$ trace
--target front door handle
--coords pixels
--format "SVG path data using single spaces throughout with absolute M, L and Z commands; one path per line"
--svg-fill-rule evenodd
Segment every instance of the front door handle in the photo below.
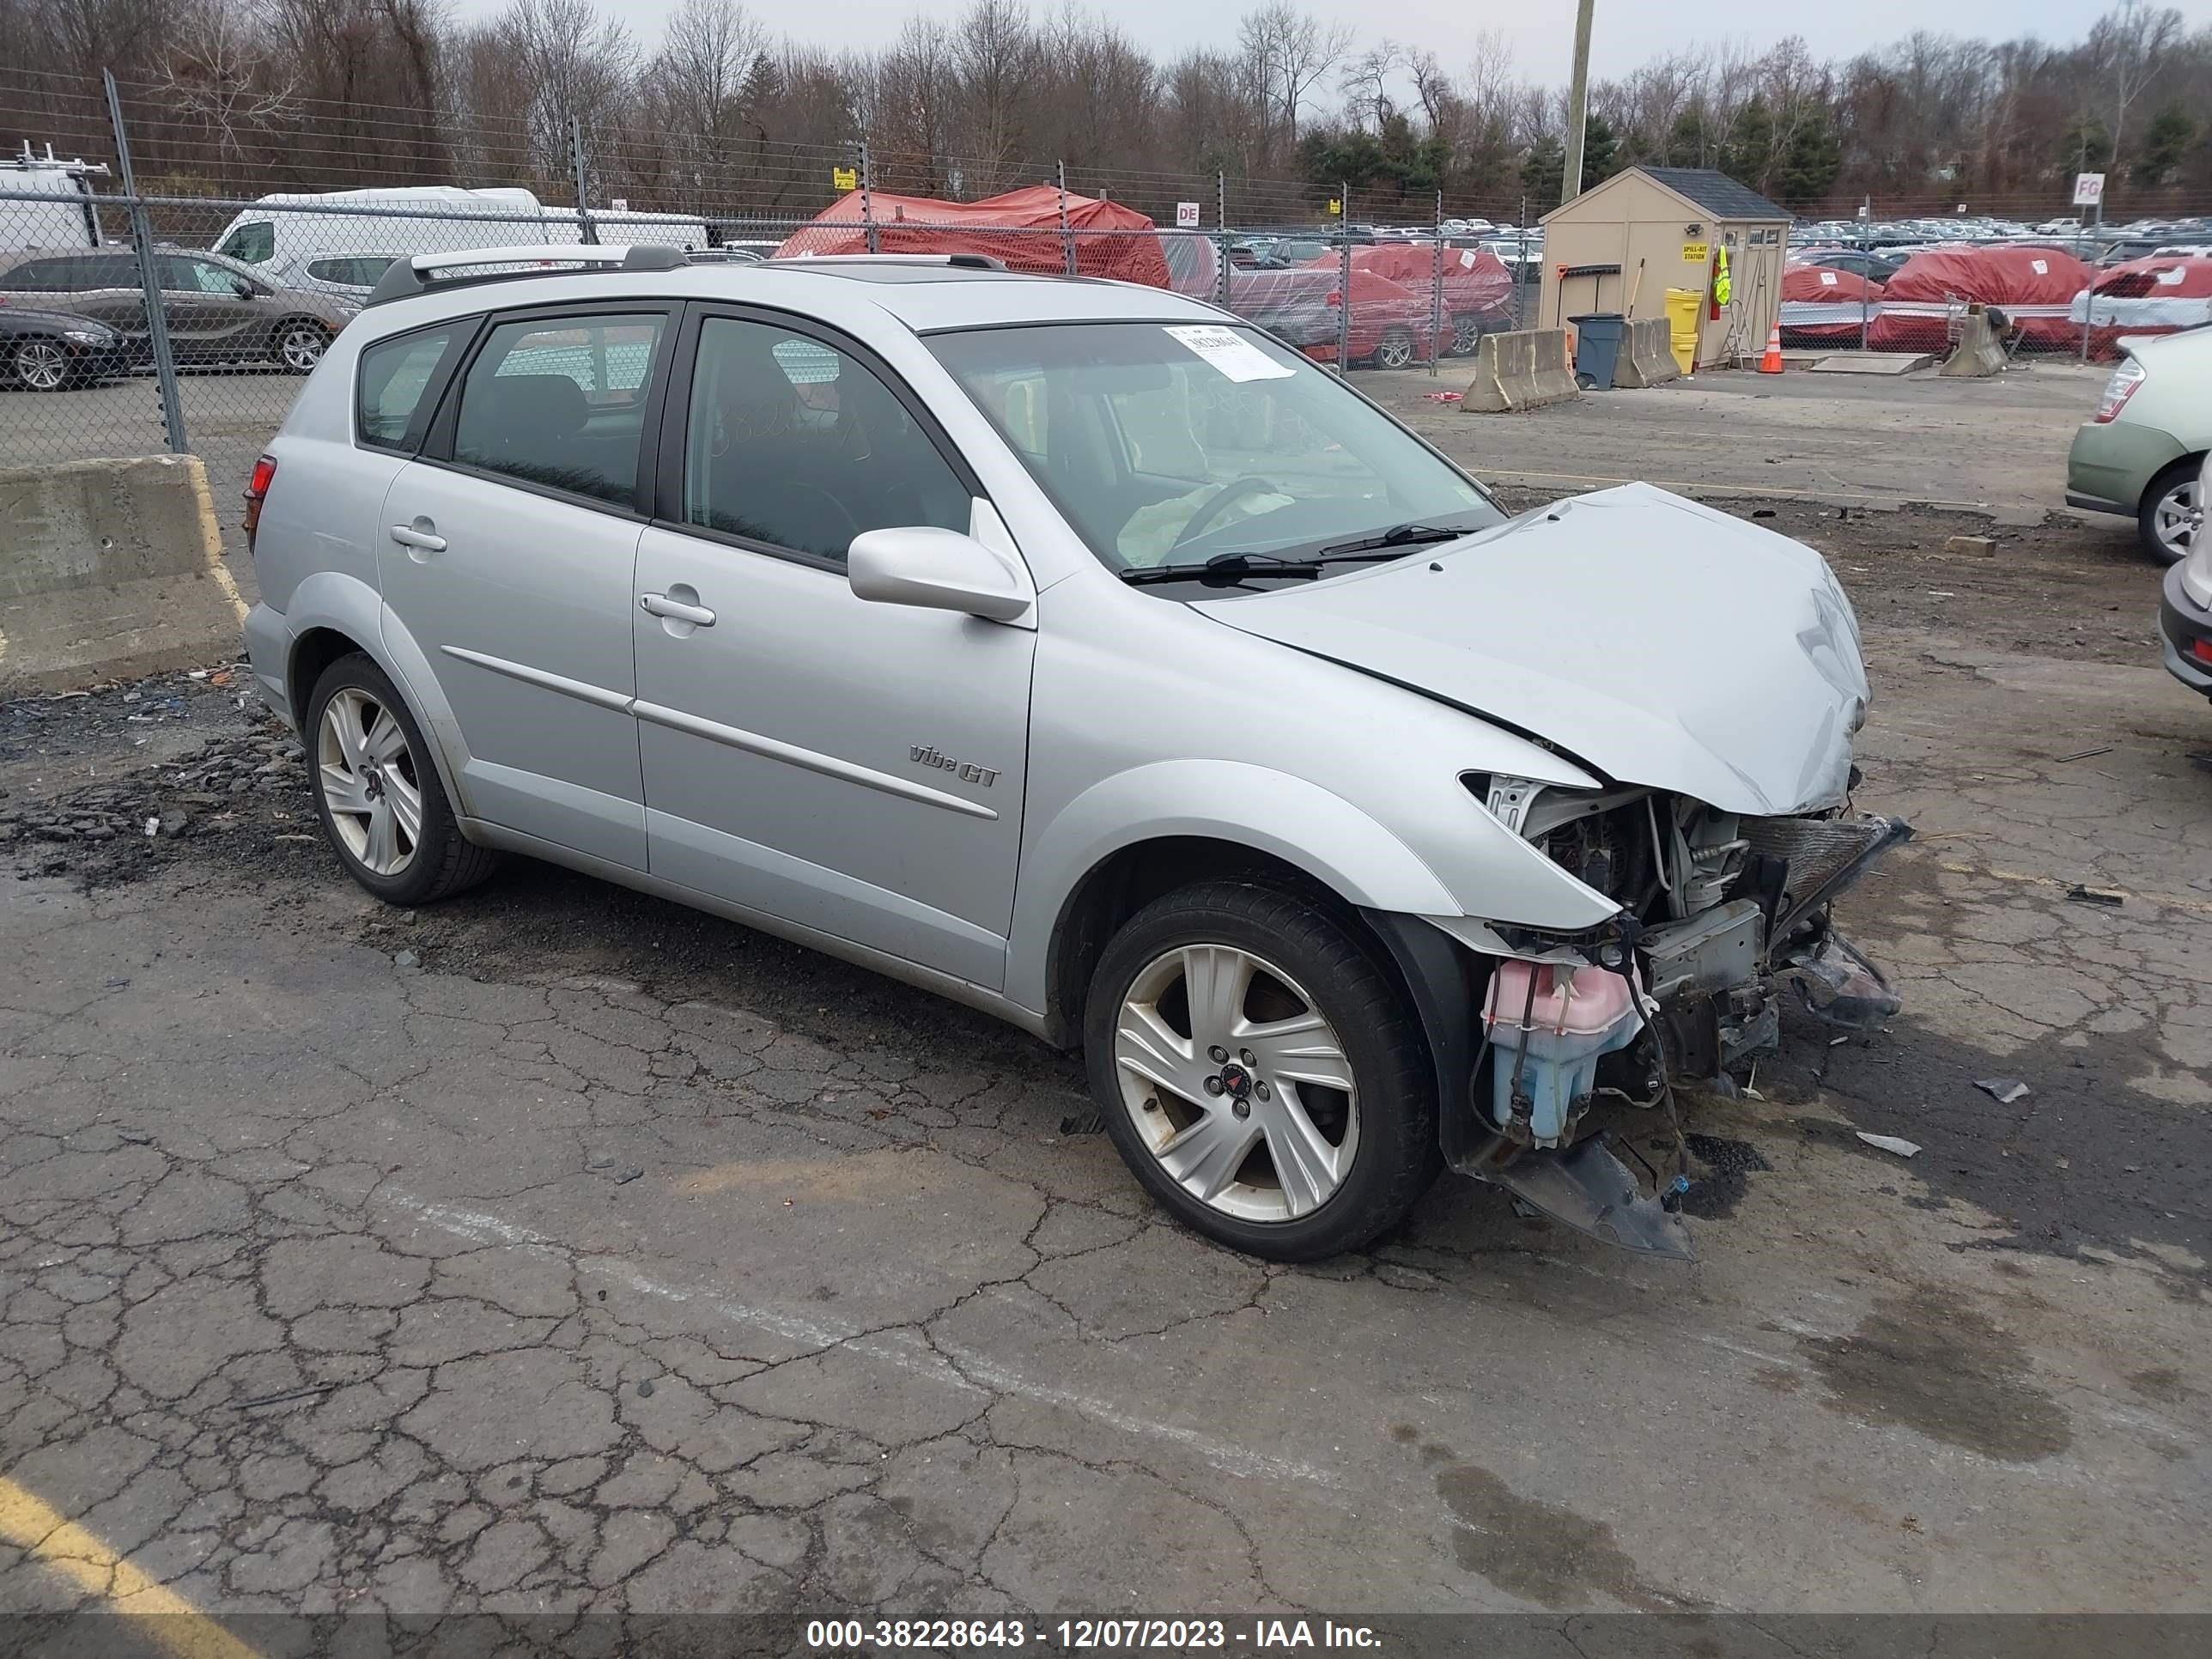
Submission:
M 640 595 L 640 608 L 649 615 L 690 623 L 701 628 L 714 626 L 717 614 L 709 608 L 678 600 L 659 592 L 649 592 Z
M 390 538 L 395 543 L 412 549 L 433 552 L 445 551 L 448 544 L 445 538 L 404 525 L 393 525 L 389 529 Z

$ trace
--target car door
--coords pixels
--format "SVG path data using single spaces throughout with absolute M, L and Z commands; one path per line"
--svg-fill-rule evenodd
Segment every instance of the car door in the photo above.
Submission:
M 258 303 L 258 287 L 236 271 L 211 261 L 183 255 L 157 255 L 165 315 L 180 362 L 213 362 L 264 358 L 267 351 L 266 334 L 273 320 Z
M 962 614 L 861 601 L 847 584 L 844 557 L 852 538 L 869 529 L 923 525 L 977 533 L 1014 552 L 972 475 L 912 393 L 862 346 L 812 325 L 737 311 L 692 315 L 665 416 L 656 519 L 640 541 L 633 617 L 650 867 L 656 876 L 993 989 L 1001 985 L 1018 852 L 1034 632 Z
M 667 306 L 627 303 L 605 307 L 567 307 L 491 316 L 432 424 L 422 454 L 400 469 L 386 496 L 378 565 L 386 608 L 428 662 L 459 729 L 462 796 L 473 816 L 562 848 L 636 870 L 646 866 L 643 799 L 632 698 L 632 568 L 652 489 L 641 465 L 673 339 Z
M 136 256 L 127 253 L 95 253 L 73 257 L 63 263 L 66 268 L 58 280 L 64 285 L 62 308 L 97 319 L 143 345 L 148 333 L 145 301 Z

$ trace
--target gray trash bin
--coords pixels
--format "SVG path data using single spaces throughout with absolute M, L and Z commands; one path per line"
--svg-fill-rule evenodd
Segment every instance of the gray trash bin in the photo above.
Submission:
M 1587 389 L 1610 390 L 1613 386 L 1616 363 L 1626 331 L 1624 314 L 1607 313 L 1571 316 L 1566 320 L 1577 328 L 1575 367 L 1577 381 Z

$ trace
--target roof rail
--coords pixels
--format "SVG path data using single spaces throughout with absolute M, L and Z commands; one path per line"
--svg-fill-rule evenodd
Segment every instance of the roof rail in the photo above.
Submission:
M 818 255 L 803 252 L 789 258 L 766 262 L 782 265 L 800 264 L 861 264 L 917 265 L 975 270 L 1007 270 L 1005 262 L 997 257 L 972 252 L 924 253 L 855 253 Z
M 534 267 L 560 264 L 628 271 L 660 271 L 681 268 L 689 263 L 683 250 L 662 245 L 547 244 L 476 248 L 421 254 L 392 262 L 364 303 L 368 307 L 442 288 L 494 280 L 545 274 Z M 496 267 L 472 276 L 447 275 L 472 267 Z

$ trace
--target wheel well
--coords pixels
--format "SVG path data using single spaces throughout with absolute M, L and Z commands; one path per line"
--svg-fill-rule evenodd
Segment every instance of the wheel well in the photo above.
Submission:
M 295 644 L 288 672 L 287 695 L 295 726 L 304 727 L 307 715 L 307 702 L 318 682 L 330 665 L 343 656 L 363 649 L 356 641 L 337 629 L 315 628 L 301 635 Z
M 1103 860 L 1082 878 L 1062 907 L 1049 945 L 1048 1015 L 1055 1041 L 1072 1046 L 1079 1041 L 1090 981 L 1108 943 L 1128 918 L 1157 898 L 1181 888 L 1212 879 L 1239 879 L 1298 893 L 1337 915 L 1371 952 L 1382 968 L 1403 987 L 1404 977 L 1393 957 L 1355 906 L 1312 875 L 1282 858 L 1240 843 L 1211 837 L 1161 837 L 1124 848 Z

